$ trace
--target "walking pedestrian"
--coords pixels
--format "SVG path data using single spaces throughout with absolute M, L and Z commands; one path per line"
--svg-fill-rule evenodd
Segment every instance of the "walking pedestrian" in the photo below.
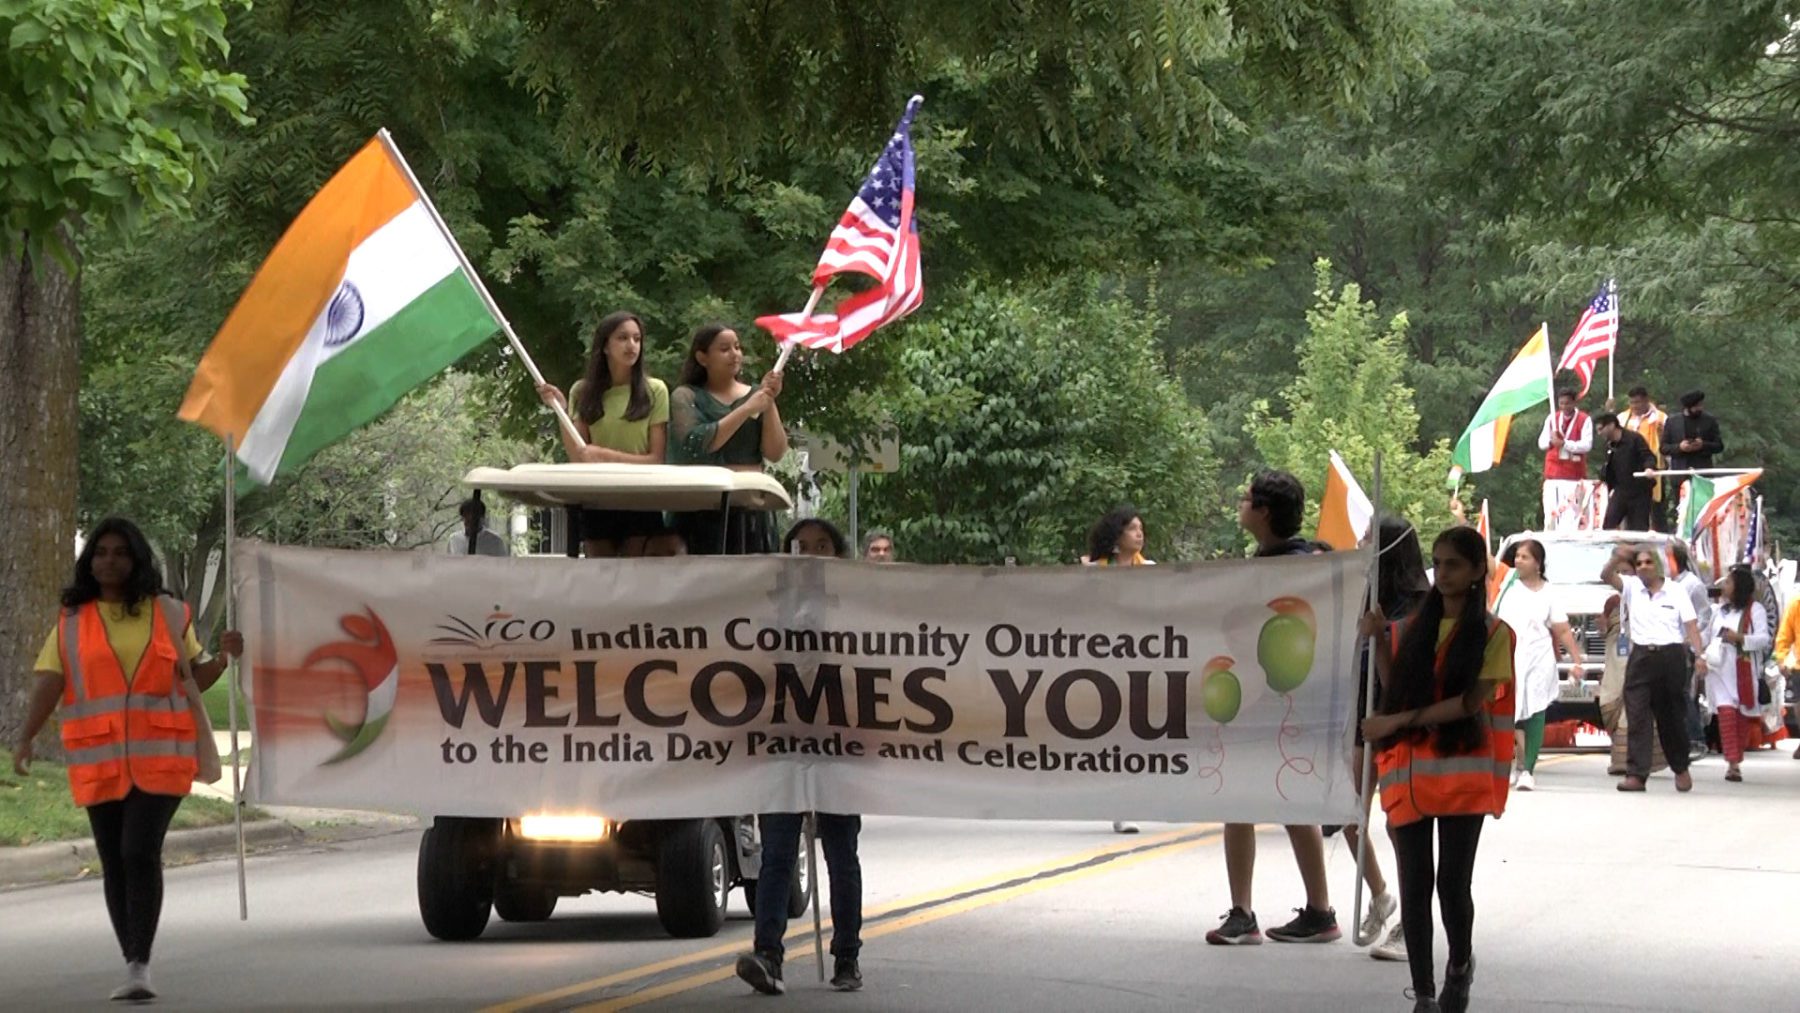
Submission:
M 447 548 L 448 554 L 455 556 L 475 556 L 506 557 L 510 555 L 510 549 L 502 537 L 485 526 L 487 511 L 479 490 L 459 505 L 459 513 L 463 526 L 462 531 L 451 538 Z
M 228 657 L 242 654 L 243 640 L 235 630 L 222 634 L 220 656 L 207 659 L 193 632 L 189 608 L 167 593 L 147 540 L 133 522 L 110 517 L 94 527 L 77 558 L 72 583 L 62 592 L 60 617 L 35 661 L 36 678 L 14 753 L 14 772 L 27 777 L 33 754 L 32 741 L 53 713 L 61 707 L 61 732 L 74 802 L 86 809 L 102 871 L 107 910 L 126 965 L 126 982 L 110 994 L 113 1000 L 141 1002 L 157 998 L 149 967 L 163 899 L 162 845 L 170 823 L 196 776 L 198 723 L 191 703 L 224 672 Z
M 1670 554 L 1675 565 L 1676 573 L 1672 580 L 1686 592 L 1694 608 L 1703 651 L 1710 647 L 1715 635 L 1713 620 L 1712 596 L 1705 582 L 1693 569 L 1688 547 L 1680 541 L 1669 542 Z M 1683 697 L 1683 706 L 1686 717 L 1691 760 L 1705 755 L 1707 750 L 1706 733 L 1706 721 L 1700 701 L 1700 684 L 1692 675 L 1693 654 L 1688 657 L 1689 669 L 1688 688 Z
M 1431 584 L 1425 573 L 1422 552 L 1416 530 L 1402 518 L 1387 515 L 1380 520 L 1378 531 L 1381 557 L 1376 601 L 1384 614 L 1397 620 L 1411 616 L 1429 591 Z M 1370 907 L 1354 932 L 1355 945 L 1366 946 L 1381 940 L 1370 952 L 1375 960 L 1406 961 L 1403 921 L 1386 926 L 1398 909 L 1398 900 L 1390 890 L 1371 840 L 1364 855 L 1363 876 L 1371 895 Z M 1359 692 L 1358 715 L 1352 771 L 1363 805 L 1365 826 L 1375 795 L 1362 782 L 1367 747 L 1359 722 L 1363 715 L 1379 711 L 1381 704 L 1380 681 L 1367 689 L 1374 699 L 1372 704 Z M 1343 827 L 1347 845 L 1354 851 L 1358 846 L 1360 830 L 1354 823 Z M 1364 660 L 1358 668 L 1359 688 L 1368 686 L 1362 677 L 1368 663 Z M 1365 659 L 1373 645 L 1364 637 L 1360 651 Z M 1381 939 L 1384 927 L 1388 929 L 1386 939 Z
M 1255 557 L 1310 555 L 1314 551 L 1309 542 L 1298 537 L 1304 512 L 1305 490 L 1296 477 L 1283 471 L 1266 470 L 1254 476 L 1237 504 L 1240 524 L 1256 543 Z M 1268 932 L 1278 942 L 1324 943 L 1342 937 L 1330 902 L 1323 838 L 1320 827 L 1292 825 L 1285 827 L 1306 889 L 1306 904 L 1291 921 Z M 1263 939 L 1252 903 L 1252 885 L 1256 851 L 1255 824 L 1226 824 L 1224 835 L 1227 871 L 1232 905 L 1219 927 L 1206 933 L 1206 942 L 1216 945 L 1256 945 Z
M 1523 792 L 1535 790 L 1535 766 L 1543 744 L 1548 707 L 1556 700 L 1559 688 L 1557 648 L 1561 647 L 1571 661 L 1570 677 L 1579 682 L 1584 676 L 1581 652 L 1572 633 L 1567 616 L 1548 587 L 1544 544 L 1535 539 L 1525 539 L 1509 545 L 1500 560 L 1513 569 L 1501 588 L 1493 610 L 1514 632 L 1516 647 L 1514 662 L 1515 686 L 1515 745 L 1519 760 L 1513 774 L 1512 786 Z
M 1775 646 L 1775 653 L 1778 663 L 1790 685 L 1796 679 L 1800 679 L 1800 596 L 1788 604 L 1783 615 Z M 1797 745 L 1793 755 L 1793 759 L 1800 760 L 1800 745 Z
M 1620 592 L 1630 645 L 1624 690 L 1628 735 L 1627 774 L 1617 787 L 1624 792 L 1644 792 L 1650 770 L 1652 737 L 1660 737 L 1665 758 L 1674 772 L 1677 791 L 1691 791 L 1689 748 L 1683 694 L 1692 691 L 1683 645 L 1695 655 L 1694 672 L 1703 677 L 1707 671 L 1693 606 L 1684 590 L 1665 581 L 1662 561 L 1650 546 L 1620 546 L 1602 569 L 1601 580 Z
M 571 387 L 567 401 L 556 387 L 545 382 L 537 388 L 546 405 L 573 405 L 572 418 L 581 440 L 558 428 L 571 463 L 660 464 L 665 460 L 671 411 L 669 390 L 661 380 L 645 375 L 643 326 L 638 315 L 622 311 L 608 315 L 595 326 L 584 376 Z M 646 540 L 663 526 L 661 512 L 583 509 L 580 518 L 583 551 L 590 557 L 640 556 Z
M 872 531 L 864 538 L 863 557 L 865 561 L 884 564 L 898 562 L 893 534 L 885 530 L 877 529 Z
M 776 403 L 783 389 L 783 374 L 770 371 L 754 388 L 738 379 L 744 356 L 738 334 L 731 327 L 716 322 L 699 328 L 693 337 L 672 398 L 668 463 L 715 465 L 737 470 L 758 471 L 784 457 L 790 444 Z M 731 554 L 771 553 L 777 544 L 770 512 L 758 510 L 686 512 L 679 515 L 689 552 L 697 554 Z
M 1142 553 L 1146 543 L 1144 523 L 1137 509 L 1127 503 L 1117 507 L 1100 518 L 1090 530 L 1087 540 L 1088 552 L 1078 560 L 1084 565 L 1104 566 L 1132 566 L 1155 565 Z M 1112 821 L 1112 831 L 1121 834 L 1135 834 L 1141 831 L 1137 823 L 1129 821 Z
M 1504 813 L 1513 749 L 1513 634 L 1504 622 L 1488 613 L 1485 603 L 1489 556 L 1485 539 L 1472 528 L 1458 526 L 1441 533 L 1433 545 L 1434 586 L 1412 618 L 1393 625 L 1377 610 L 1364 619 L 1363 632 L 1376 638 L 1377 669 L 1384 687 L 1383 712 L 1363 720 L 1364 735 L 1378 752 L 1382 800 L 1397 852 L 1403 917 L 1416 1011 L 1466 1011 L 1474 975 L 1472 875 L 1484 818 Z M 1436 988 L 1431 903 L 1434 886 L 1450 950 L 1441 997 Z M 1439 855 L 1433 859 L 1434 829 Z
M 1761 709 L 1757 688 L 1761 675 L 1762 655 L 1772 644 L 1768 611 L 1755 597 L 1756 583 L 1752 572 L 1738 565 L 1727 572 L 1724 597 L 1713 619 L 1715 643 L 1712 650 L 1719 664 L 1708 666 L 1705 682 L 1705 699 L 1718 720 L 1720 744 L 1728 765 L 1725 779 L 1731 783 L 1743 780 L 1740 769 L 1752 722 L 1761 720 Z
M 753 951 L 739 956 L 734 967 L 738 977 L 760 992 L 776 996 L 785 992 L 783 965 L 788 914 L 787 903 L 802 841 L 805 813 L 764 813 L 759 819 L 762 842 L 761 866 L 757 881 Z M 831 984 L 837 991 L 857 991 L 864 985 L 859 963 L 863 904 L 862 875 L 858 850 L 861 815 L 816 812 L 816 834 L 824 855 L 830 890 L 834 968 Z M 836 526 L 820 518 L 807 518 L 796 523 L 782 539 L 783 553 L 846 559 L 850 543 Z

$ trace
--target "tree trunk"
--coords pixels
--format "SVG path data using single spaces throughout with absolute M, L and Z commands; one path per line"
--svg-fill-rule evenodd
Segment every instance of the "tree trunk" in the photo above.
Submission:
M 35 657 L 54 622 L 58 593 L 71 577 L 78 483 L 77 450 L 80 355 L 79 279 L 45 256 L 32 260 L 0 255 L 0 518 L 4 518 L 6 549 L 0 553 L 0 745 L 11 747 L 24 720 Z M 39 756 L 59 756 L 54 742 L 39 738 Z

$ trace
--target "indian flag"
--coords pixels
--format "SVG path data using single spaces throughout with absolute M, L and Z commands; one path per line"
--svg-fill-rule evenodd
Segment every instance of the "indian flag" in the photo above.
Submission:
M 1368 533 L 1374 517 L 1374 507 L 1336 450 L 1331 450 L 1321 505 L 1317 537 L 1339 551 L 1353 550 Z
M 317 452 L 379 416 L 403 396 L 494 334 L 502 325 L 485 292 L 466 269 L 460 253 L 384 130 L 349 161 L 310 201 L 261 266 L 201 359 L 178 416 L 235 441 L 237 457 L 251 479 L 265 485 L 296 470 Z
M 1550 400 L 1553 375 L 1546 325 L 1541 324 L 1494 384 L 1455 446 L 1448 484 L 1455 488 L 1464 474 L 1489 470 L 1502 459 L 1513 415 Z
M 1684 539 L 1691 539 L 1699 532 L 1717 522 L 1740 492 L 1746 489 L 1762 475 L 1762 469 L 1755 469 L 1738 474 L 1714 478 L 1695 476 L 1688 481 L 1683 492 L 1680 530 Z

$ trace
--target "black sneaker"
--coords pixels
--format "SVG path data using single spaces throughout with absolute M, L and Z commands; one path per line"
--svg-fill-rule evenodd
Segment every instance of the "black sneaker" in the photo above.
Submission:
M 735 968 L 737 976 L 759 992 L 770 995 L 781 995 L 786 991 L 782 976 L 782 959 L 763 952 L 753 952 L 742 955 L 737 959 Z
M 1446 966 L 1444 985 L 1440 992 L 1439 1003 L 1443 1013 L 1465 1013 L 1469 1006 L 1470 992 L 1475 969 L 1475 960 L 1472 953 L 1468 962 L 1462 969 Z
M 1285 925 L 1268 930 L 1269 937 L 1279 942 L 1298 943 L 1323 943 L 1337 940 L 1342 936 L 1333 910 L 1317 910 L 1308 906 L 1297 910 L 1297 917 Z
M 1414 1003 L 1413 1013 L 1441 1013 L 1441 1007 L 1436 997 L 1426 996 L 1417 996 Z M 1409 989 L 1405 991 L 1409 997 L 1413 997 L 1413 991 Z
M 830 983 L 836 990 L 848 992 L 860 990 L 863 983 L 857 958 L 853 957 L 836 957 L 834 963 L 834 971 Z
M 1263 938 L 1254 913 L 1234 906 L 1224 918 L 1222 924 L 1217 928 L 1208 932 L 1205 937 L 1207 943 L 1215 945 L 1261 945 Z

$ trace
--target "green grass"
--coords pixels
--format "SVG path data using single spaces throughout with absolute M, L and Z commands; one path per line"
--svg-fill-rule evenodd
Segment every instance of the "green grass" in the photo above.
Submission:
M 227 731 L 230 726 L 229 695 L 230 691 L 225 679 L 221 678 L 205 691 L 201 696 L 214 731 Z M 240 730 L 247 730 L 249 726 L 247 702 L 240 697 L 239 704 Z
M 21 778 L 13 770 L 11 751 L 0 750 L 0 848 L 50 841 L 86 838 L 90 833 L 86 812 L 73 803 L 64 766 L 34 760 L 28 776 Z M 177 811 L 172 826 L 177 829 L 221 825 L 232 822 L 232 805 L 227 801 L 203 797 L 188 797 Z M 259 810 L 246 808 L 245 820 L 264 816 Z

